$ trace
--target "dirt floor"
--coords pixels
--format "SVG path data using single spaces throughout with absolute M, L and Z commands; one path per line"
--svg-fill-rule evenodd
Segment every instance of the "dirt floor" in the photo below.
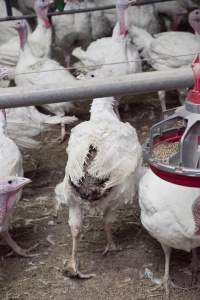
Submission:
M 96 216 L 86 215 L 79 253 L 81 260 L 81 270 L 96 273 L 96 277 L 86 281 L 74 280 L 64 277 L 62 273 L 63 264 L 69 257 L 71 249 L 71 238 L 67 220 L 67 208 L 63 208 L 57 220 L 53 216 L 54 192 L 55 185 L 63 179 L 67 156 L 65 150 L 68 143 L 59 144 L 54 141 L 60 132 L 58 126 L 40 136 L 42 143 L 42 150 L 24 152 L 24 165 L 26 176 L 32 179 L 32 183 L 24 190 L 24 197 L 18 204 L 13 220 L 12 235 L 19 244 L 27 248 L 39 242 L 38 248 L 34 252 L 40 255 L 33 258 L 22 258 L 12 254 L 7 246 L 0 246 L 0 300 L 7 300 L 80 300 L 126 300 L 165 299 L 162 291 L 151 291 L 152 283 L 151 278 L 161 278 L 164 268 L 164 256 L 160 246 L 141 226 L 139 216 L 139 207 L 136 199 L 133 206 L 125 207 L 119 211 L 119 216 L 114 228 L 114 236 L 117 243 L 122 247 L 122 251 L 110 254 L 105 257 L 101 256 L 106 242 L 101 219 Z M 137 129 L 141 142 L 144 142 L 148 134 L 149 127 L 160 118 L 160 110 L 156 95 L 149 95 L 145 96 L 134 97 L 126 101 L 129 105 L 121 105 L 120 110 L 122 120 L 130 122 Z M 171 262 L 171 274 L 173 282 L 181 288 L 171 290 L 171 299 L 192 300 L 200 299 L 198 288 L 191 288 L 191 273 L 188 267 L 190 260 L 190 254 L 174 250 Z M 88 105 L 82 103 L 77 112 L 80 122 L 89 118 Z

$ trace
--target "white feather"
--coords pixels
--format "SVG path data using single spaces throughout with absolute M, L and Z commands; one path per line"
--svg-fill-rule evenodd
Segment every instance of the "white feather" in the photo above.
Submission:
M 65 172 L 65 177 L 64 181 L 65 191 L 64 195 L 66 203 L 68 203 L 72 200 L 69 183 L 69 176 L 75 184 L 79 182 L 84 175 L 83 167 L 88 152 L 91 145 L 97 150 L 97 154 L 88 169 L 88 173 L 92 176 L 103 179 L 104 178 L 109 178 L 106 184 L 105 189 L 113 188 L 113 192 L 107 198 L 96 202 L 98 207 L 103 210 L 108 206 L 115 208 L 124 203 L 132 201 L 135 193 L 138 175 L 142 160 L 142 152 L 135 129 L 130 124 L 121 122 L 114 113 L 113 109 L 114 99 L 112 98 L 103 98 L 93 100 L 91 111 L 91 116 L 90 120 L 82 123 L 72 129 L 67 150 L 68 155 L 68 159 Z M 78 201 L 75 195 L 76 201 Z
M 195 233 L 195 222 L 193 212 L 193 204 L 200 194 L 200 188 L 193 188 L 176 185 L 163 180 L 157 176 L 149 169 L 143 177 L 139 186 L 139 200 L 141 211 L 141 219 L 142 223 L 149 233 L 161 243 L 170 247 L 187 251 L 200 246 L 200 236 Z
M 6 123 L 2 111 L 0 111 L 0 167 L 0 177 L 12 176 L 16 176 L 23 177 L 23 165 L 22 156 L 18 148 L 14 142 L 6 135 Z M 1 226 L 0 230 L 5 232 L 8 228 L 10 216 L 12 215 L 13 210 L 11 210 L 7 216 L 2 228 Z M 21 193 L 19 193 L 18 196 L 17 201 L 20 199 Z
M 86 67 L 90 65 L 89 71 L 87 77 L 93 75 L 97 78 L 101 78 L 115 76 L 120 76 L 126 74 L 141 72 L 141 62 L 140 57 L 137 50 L 133 44 L 132 46 L 129 36 L 124 38 L 119 36 L 119 25 L 117 24 L 114 29 L 112 37 L 102 38 L 90 44 L 86 51 L 82 50 L 81 48 L 77 48 L 73 51 L 73 55 L 79 59 Z M 95 70 L 90 72 L 90 69 Z

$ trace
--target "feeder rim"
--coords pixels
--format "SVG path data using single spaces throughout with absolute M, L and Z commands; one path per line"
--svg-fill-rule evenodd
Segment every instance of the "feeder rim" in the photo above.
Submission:
M 197 172 L 197 169 L 183 167 L 176 165 L 169 165 L 159 162 L 156 161 L 152 158 L 150 158 L 146 160 L 149 164 L 155 168 L 160 169 L 158 170 L 162 171 L 175 174 L 178 175 L 182 175 L 190 177 L 199 177 L 200 179 L 200 168 Z

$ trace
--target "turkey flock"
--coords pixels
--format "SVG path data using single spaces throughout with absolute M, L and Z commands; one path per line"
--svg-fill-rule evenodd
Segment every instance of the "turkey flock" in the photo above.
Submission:
M 181 0 L 137 6 L 131 4 L 139 4 L 141 0 L 65 0 L 64 10 L 91 8 L 106 5 L 116 5 L 116 9 L 48 17 L 48 11 L 55 9 L 55 1 L 43 0 L 18 0 L 13 12 L 14 16 L 36 12 L 37 20 L 36 24 L 24 20 L 4 22 L 0 23 L 0 89 L 12 86 L 32 88 L 57 86 L 64 87 L 74 86 L 81 80 L 103 79 L 151 70 L 164 70 L 189 66 L 200 49 L 200 14 L 199 1 Z M 116 210 L 122 206 L 138 199 L 141 213 L 141 223 L 145 228 L 161 245 L 165 255 L 165 273 L 159 288 L 162 284 L 169 299 L 171 283 L 169 273 L 171 248 L 192 252 L 193 278 L 197 275 L 198 267 L 196 250 L 200 245 L 200 189 L 175 185 L 159 178 L 148 167 L 144 167 L 142 149 L 135 128 L 121 120 L 118 108 L 121 97 L 106 97 L 92 100 L 89 120 L 77 125 L 72 129 L 67 148 L 68 158 L 63 181 L 55 187 L 55 209 L 57 214 L 63 203 L 69 208 L 69 222 L 72 238 L 72 256 L 64 266 L 64 275 L 75 278 L 90 278 L 96 275 L 83 272 L 79 269 L 78 249 L 84 214 L 93 208 L 102 213 L 107 244 L 103 253 L 119 250 L 112 238 L 112 225 L 116 219 Z M 43 146 L 37 139 L 38 135 L 56 125 L 61 127 L 60 141 L 65 141 L 67 124 L 72 124 L 78 120 L 75 115 L 77 102 L 66 102 L 53 104 L 46 104 L 39 107 L 32 106 L 0 110 L 0 234 L 13 251 L 22 256 L 28 257 L 33 255 L 30 250 L 21 248 L 12 238 L 9 233 L 9 225 L 16 203 L 21 199 L 23 187 L 31 181 L 24 177 L 22 149 L 36 149 Z M 163 115 L 166 111 L 166 96 L 163 90 L 158 92 Z M 0 0 L 0 17 L 6 17 L 5 0 Z M 185 90 L 179 90 L 180 105 L 184 103 Z

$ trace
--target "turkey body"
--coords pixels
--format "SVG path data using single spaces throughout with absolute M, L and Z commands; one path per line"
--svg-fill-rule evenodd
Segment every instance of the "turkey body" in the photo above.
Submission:
M 194 34 L 186 32 L 165 32 L 158 34 L 153 37 L 150 34 L 143 30 L 135 27 L 134 30 L 134 43 L 138 50 L 142 50 L 142 55 L 147 58 L 154 69 L 159 70 L 182 67 L 191 64 L 200 46 L 200 37 L 198 34 Z
M 25 47 L 24 51 L 22 51 L 17 65 L 15 71 L 15 79 L 16 85 L 21 87 L 26 86 L 34 87 L 39 86 L 51 86 L 56 84 L 61 87 L 66 86 L 74 85 L 76 83 L 76 79 L 71 75 L 69 71 L 65 70 L 60 64 L 55 61 L 50 59 L 47 57 L 41 59 L 33 55 L 29 47 Z M 46 108 L 51 112 L 59 116 L 64 116 L 66 111 L 68 113 L 73 106 L 74 105 L 70 103 L 66 103 L 62 102 L 64 103 L 50 104 L 42 105 Z
M 163 180 L 157 176 L 149 169 L 140 181 L 139 188 L 139 202 L 141 210 L 141 221 L 143 225 L 147 230 L 161 245 L 165 255 L 165 273 L 161 285 L 164 285 L 167 297 L 169 296 L 170 276 L 169 278 L 170 261 L 171 249 L 173 248 L 183 250 L 189 252 L 192 250 L 192 258 L 193 278 L 197 280 L 198 265 L 198 261 L 196 253 L 196 248 L 200 246 L 200 189 L 181 186 L 173 184 Z
M 108 243 L 104 253 L 116 248 L 112 239 L 111 227 L 116 217 L 115 212 L 117 208 L 124 204 L 132 201 L 137 189 L 138 178 L 138 174 L 142 161 L 142 153 L 140 144 L 135 130 L 130 124 L 121 122 L 115 112 L 116 101 L 111 97 L 93 100 L 90 120 L 82 123 L 74 128 L 72 130 L 67 150 L 68 155 L 68 159 L 65 171 L 65 176 L 64 180 L 56 189 L 57 203 L 57 209 L 62 201 L 69 206 L 69 224 L 71 228 L 73 241 L 72 256 L 70 261 L 66 269 L 70 276 L 74 276 L 82 278 L 89 278 L 94 275 L 88 274 L 83 274 L 78 270 L 77 255 L 77 243 L 80 235 L 80 231 L 82 224 L 82 209 L 86 207 L 98 209 L 103 215 L 104 221 L 104 226 Z
M 177 185 L 164 181 L 157 176 L 149 169 L 140 182 L 139 194 L 139 198 L 141 210 L 141 219 L 142 223 L 149 233 L 161 243 L 173 248 L 184 250 L 190 252 L 192 249 L 200 246 L 199 224 L 196 219 L 195 206 L 196 206 L 200 196 L 200 189 L 196 188 L 191 188 Z
M 14 28 L 15 21 L 8 21 L 4 22 L 1 22 L 0 31 L 0 65 L 8 67 L 13 68 L 16 66 L 19 54 L 20 45 L 19 42 L 18 35 L 15 29 Z M 4 0 L 0 0 L 0 15 L 1 17 L 5 17 L 7 15 L 5 2 Z M 12 8 L 14 17 L 15 16 L 21 16 L 22 14 L 21 12 L 14 8 Z M 28 26 L 29 30 L 31 29 Z
M 70 56 L 74 48 L 79 46 L 84 48 L 88 47 L 91 42 L 99 38 L 111 35 L 116 19 L 116 12 L 113 19 L 113 14 L 111 17 L 111 21 L 104 11 L 93 11 L 95 12 L 90 12 L 78 14 L 66 15 L 61 16 L 52 18 L 52 21 L 54 29 L 54 33 L 55 49 L 59 52 L 61 56 L 64 56 L 65 62 L 69 65 Z M 100 3 L 96 4 L 95 5 L 94 1 L 77 1 L 72 2 L 70 1 L 66 3 L 64 10 L 76 9 L 93 8 L 100 5 L 104 5 Z
M 130 189 L 131 183 L 136 182 L 135 177 L 135 171 L 141 162 L 141 149 L 135 129 L 127 123 L 122 122 L 111 112 L 106 114 L 105 108 L 107 103 L 101 103 L 102 99 L 98 99 L 93 101 L 93 106 L 91 110 L 91 117 L 90 121 L 82 123 L 74 128 L 71 135 L 68 147 L 68 160 L 66 168 L 66 174 L 65 181 L 67 185 L 78 192 L 80 197 L 90 202 L 104 210 L 109 206 L 113 208 L 118 206 L 123 203 L 132 201 L 135 192 L 134 183 Z M 110 190 L 108 199 L 104 199 L 104 195 L 108 196 L 106 192 Z M 95 110 L 98 110 L 98 117 L 95 116 Z M 99 115 L 101 110 L 104 116 Z M 78 141 L 80 147 L 76 147 Z M 94 201 L 101 198 L 101 201 Z M 75 200 L 78 201 L 79 197 Z M 97 196 L 94 196 L 96 192 Z
M 73 51 L 73 55 L 77 57 L 85 66 L 87 71 L 87 66 L 89 66 L 89 70 L 93 69 L 93 71 L 89 72 L 89 76 L 93 75 L 98 78 L 101 77 L 119 76 L 121 75 L 134 73 L 141 72 L 141 62 L 139 54 L 137 50 L 130 40 L 129 36 L 123 37 L 119 35 L 119 28 L 118 23 L 113 31 L 113 36 L 99 39 L 93 42 L 92 42 L 85 52 L 82 48 L 77 48 Z
M 14 142 L 6 135 L 6 123 L 2 111 L 0 111 L 0 167 L 1 165 L 0 172 L 0 177 L 3 178 L 9 176 L 17 176 L 22 177 L 23 175 L 23 163 L 22 156 L 18 148 Z M 6 216 L 6 218 L 1 227 L 0 226 L 0 231 L 3 232 L 7 231 L 9 226 L 9 221 L 12 215 L 14 207 L 13 208 Z M 19 193 L 17 197 L 17 202 L 20 198 L 22 193 Z
M 63 50 L 67 53 L 66 56 L 70 55 L 75 46 L 88 46 L 91 40 L 91 33 L 90 18 L 89 13 L 82 13 L 80 14 L 65 15 L 59 16 L 54 16 L 52 19 L 54 34 L 55 45 Z M 85 8 L 85 2 L 68 2 L 65 6 L 64 10 L 77 9 Z
M 151 34 L 155 34 L 159 32 L 160 30 L 160 26 L 157 14 L 154 5 L 143 5 L 141 6 L 131 6 L 127 8 L 126 15 L 126 21 L 130 37 L 131 37 L 132 40 L 132 27 L 136 26 L 137 27 L 145 30 Z
M 25 14 L 30 14 L 34 12 L 34 2 L 36 1 L 32 0 L 17 0 L 20 11 L 22 11 L 24 15 Z
M 174 31 L 161 33 L 154 36 L 151 35 L 146 31 L 140 28 L 132 26 L 131 34 L 135 45 L 138 50 L 141 51 L 141 54 L 155 70 L 159 70 L 160 71 L 168 69 L 179 68 L 184 67 L 190 65 L 193 61 L 196 55 L 199 51 L 200 43 L 199 27 L 200 27 L 200 10 L 195 10 L 189 14 L 189 20 L 194 29 L 195 34 L 186 32 L 178 32 Z M 165 92 L 160 90 L 158 94 L 161 103 L 162 111 L 166 112 Z M 180 103 L 183 104 L 185 99 L 185 90 L 179 90 L 180 93 L 179 96 Z

